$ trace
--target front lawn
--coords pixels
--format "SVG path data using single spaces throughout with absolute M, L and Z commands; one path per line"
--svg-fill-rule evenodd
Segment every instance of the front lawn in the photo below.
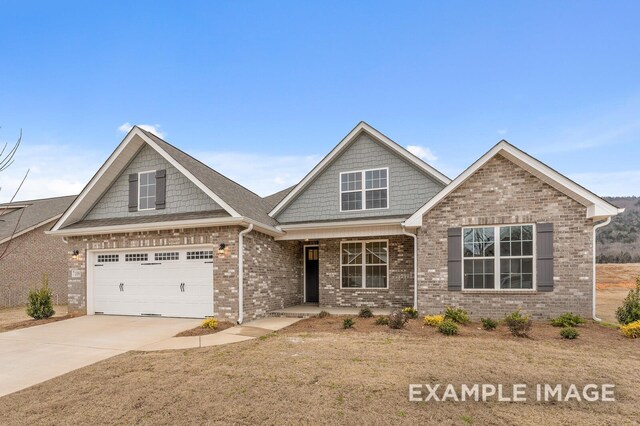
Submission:
M 407 330 L 398 331 L 374 325 L 374 319 L 356 319 L 355 329 L 341 330 L 342 318 L 330 317 L 302 321 L 278 333 L 239 344 L 183 351 L 131 352 L 79 370 L 0 399 L 3 422 L 13 424 L 82 424 L 91 423 L 148 424 L 261 423 L 296 424 L 321 423 L 384 424 L 400 422 L 454 424 L 629 424 L 640 418 L 640 341 L 622 338 L 616 330 L 592 324 L 580 327 L 581 335 L 577 340 L 565 341 L 557 337 L 558 329 L 536 322 L 531 340 L 511 337 L 502 326 L 495 332 L 485 332 L 475 323 L 462 327 L 459 337 L 444 337 L 431 328 L 423 328 L 420 320 L 411 320 Z M 616 402 L 523 403 L 489 402 L 409 402 L 408 388 L 411 383 L 424 384 L 528 384 L 532 387 L 539 383 L 564 384 L 616 384 Z

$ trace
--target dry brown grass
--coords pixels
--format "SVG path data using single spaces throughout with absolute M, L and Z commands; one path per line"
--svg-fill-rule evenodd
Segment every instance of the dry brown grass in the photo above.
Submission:
M 26 315 L 26 307 L 17 307 L 0 309 L 0 332 L 40 325 L 65 319 L 71 318 L 71 316 L 67 315 L 67 305 L 55 305 L 54 308 L 55 313 L 53 317 L 41 320 L 35 320 Z
M 625 288 L 630 289 L 635 287 L 636 283 L 636 279 L 640 274 L 640 264 L 596 264 L 597 289 Z
M 208 423 L 267 424 L 389 424 L 402 423 L 439 424 L 630 424 L 640 418 L 640 341 L 622 338 L 615 330 L 592 324 L 581 327 L 582 336 L 574 341 L 563 341 L 557 335 L 558 329 L 539 323 L 535 324 L 532 339 L 515 339 L 502 327 L 493 333 L 479 330 L 479 324 L 464 326 L 459 337 L 445 337 L 413 320 L 407 330 L 393 331 L 373 324 L 373 319 L 356 319 L 355 330 L 341 330 L 341 317 L 303 321 L 277 334 L 234 345 L 190 350 L 145 353 L 131 352 L 74 372 L 0 399 L 3 424 L 204 424 Z M 484 383 L 503 384 L 526 383 L 532 386 L 538 383 L 615 383 L 617 401 L 613 403 L 475 403 L 415 403 L 408 400 L 409 383 Z

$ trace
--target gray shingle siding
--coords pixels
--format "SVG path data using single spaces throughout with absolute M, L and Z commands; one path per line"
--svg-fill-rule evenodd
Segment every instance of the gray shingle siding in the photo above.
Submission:
M 86 216 L 85 220 L 140 216 L 205 211 L 222 208 L 152 148 L 146 144 L 122 173 Z M 162 210 L 155 210 L 128 212 L 129 174 L 153 170 L 161 170 L 166 169 L 166 208 Z
M 351 219 L 405 215 L 411 215 L 442 189 L 443 185 L 439 183 L 395 153 L 364 134 L 355 141 L 283 211 L 278 215 L 277 220 L 281 223 Z M 340 212 L 340 199 L 339 176 L 341 172 L 389 167 L 389 209 Z

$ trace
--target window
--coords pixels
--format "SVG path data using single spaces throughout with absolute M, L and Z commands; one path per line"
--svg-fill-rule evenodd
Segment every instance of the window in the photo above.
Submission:
M 213 251 L 211 250 L 205 251 L 207 250 L 203 251 L 188 251 L 187 254 L 187 260 L 192 260 L 209 259 L 213 259 Z
M 155 171 L 151 171 L 147 172 L 143 172 L 139 173 L 138 204 L 138 210 L 150 210 L 155 209 L 156 197 L 156 182 Z
M 155 253 L 154 256 L 155 261 L 162 261 L 179 260 L 179 252 L 163 252 L 161 253 Z
M 388 284 L 388 245 L 387 241 L 367 241 L 365 242 L 345 242 L 341 243 L 341 288 L 387 288 Z
M 533 237 L 534 233 L 533 225 L 516 225 L 508 226 L 463 228 L 463 283 L 464 289 L 522 289 L 529 290 L 533 289 L 533 280 L 534 260 L 533 251 L 534 241 Z M 499 235 L 499 242 L 495 237 Z
M 146 253 L 136 253 L 134 254 L 125 254 L 125 262 L 144 262 L 148 261 L 148 254 Z
M 382 209 L 388 207 L 388 168 L 350 172 L 340 173 L 341 207 L 341 211 L 352 211 L 357 210 Z
M 99 263 L 118 262 L 119 260 L 119 255 L 117 254 L 103 254 L 97 256 L 97 262 Z

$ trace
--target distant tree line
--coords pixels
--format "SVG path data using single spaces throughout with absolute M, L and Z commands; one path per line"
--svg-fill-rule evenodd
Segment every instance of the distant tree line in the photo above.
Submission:
M 640 254 L 633 254 L 633 255 L 628 252 L 621 252 L 617 254 L 599 254 L 596 258 L 597 263 L 640 263 Z

